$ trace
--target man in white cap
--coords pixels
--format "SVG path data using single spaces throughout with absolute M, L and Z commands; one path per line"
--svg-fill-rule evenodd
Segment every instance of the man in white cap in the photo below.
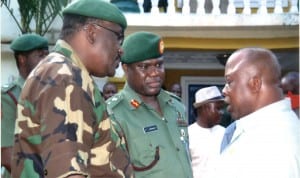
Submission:
M 197 117 L 196 122 L 188 127 L 189 138 L 190 146 L 189 144 L 192 160 L 192 164 L 193 174 L 194 178 L 200 178 L 205 176 L 209 169 L 208 164 L 213 160 L 215 156 L 219 154 L 220 146 L 225 129 L 225 128 L 220 125 L 217 125 L 221 122 L 222 111 L 224 104 L 224 99 L 219 89 L 215 86 L 210 86 L 198 90 L 195 95 L 195 102 L 193 105 L 196 111 Z

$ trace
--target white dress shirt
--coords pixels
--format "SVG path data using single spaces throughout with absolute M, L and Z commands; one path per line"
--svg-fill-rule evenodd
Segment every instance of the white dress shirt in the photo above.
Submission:
M 202 127 L 197 123 L 196 122 L 188 127 L 189 139 L 189 146 L 191 154 L 192 160 L 192 164 L 193 174 L 194 178 L 201 178 L 206 176 L 204 175 L 208 172 L 208 168 L 207 166 L 211 160 L 212 161 L 219 154 L 220 150 L 220 144 L 222 140 L 225 129 L 225 128 L 219 125 L 215 125 L 214 127 L 210 128 L 204 128 Z
M 219 158 L 214 164 L 214 168 L 209 177 L 220 178 L 300 178 L 300 122 L 295 114 L 291 109 L 289 100 L 284 99 L 260 109 L 236 121 L 236 129 L 231 140 L 231 143 L 224 149 Z

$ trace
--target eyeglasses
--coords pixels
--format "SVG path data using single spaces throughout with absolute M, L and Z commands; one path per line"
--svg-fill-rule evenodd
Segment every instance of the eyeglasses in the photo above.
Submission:
M 120 45 L 122 45 L 124 38 L 124 34 L 123 33 L 119 33 L 111 29 L 96 23 L 92 23 L 95 25 L 97 26 L 95 27 L 100 27 L 104 28 L 104 29 L 109 31 L 113 33 L 117 36 L 117 40 L 118 40 Z

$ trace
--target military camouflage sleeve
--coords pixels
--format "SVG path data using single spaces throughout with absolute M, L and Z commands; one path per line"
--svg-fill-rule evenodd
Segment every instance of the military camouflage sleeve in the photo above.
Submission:
M 64 85 L 62 84 L 46 88 L 38 88 L 43 86 L 42 85 L 31 83 L 37 86 L 30 89 L 30 92 L 24 88 L 24 93 L 22 93 L 22 100 L 18 106 L 18 115 L 16 129 L 16 138 L 14 152 L 14 159 L 13 163 L 17 169 L 12 172 L 17 173 L 21 173 L 23 169 L 32 169 L 41 177 L 47 176 L 50 177 L 64 177 L 71 174 L 77 174 L 88 175 L 87 167 L 89 155 L 94 142 L 95 117 L 91 100 L 81 88 L 76 85 L 70 84 Z M 15 174 L 14 177 L 20 177 L 20 175 Z M 31 177 L 31 174 L 26 177 Z
M 91 174 L 97 177 L 117 178 L 118 177 L 129 178 L 133 178 L 133 173 L 128 154 L 127 150 L 122 149 L 122 145 L 124 142 L 124 140 L 118 136 L 116 131 L 115 131 L 110 119 L 106 117 L 106 112 L 105 114 L 105 118 L 101 123 L 99 129 L 100 137 L 91 151 L 92 152 L 91 165 Z

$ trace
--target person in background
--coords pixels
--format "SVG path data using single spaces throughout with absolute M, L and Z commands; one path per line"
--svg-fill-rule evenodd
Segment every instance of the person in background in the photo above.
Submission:
M 105 100 L 106 100 L 116 94 L 118 91 L 117 85 L 111 82 L 108 82 L 104 84 L 102 93 Z
M 282 88 L 285 95 L 290 98 L 292 107 L 293 111 L 294 110 L 298 117 L 299 117 L 299 104 L 300 106 L 299 99 L 300 98 L 299 91 L 299 72 L 292 71 L 294 72 L 289 72 L 281 78 L 281 88 Z
M 1 166 L 4 166 L 8 172 L 5 172 L 6 176 L 9 177 L 11 170 L 11 163 L 12 151 L 14 136 L 14 131 L 16 118 L 18 99 L 22 89 L 25 80 L 29 74 L 38 63 L 49 53 L 48 48 L 48 40 L 39 35 L 35 34 L 23 34 L 12 41 L 10 45 L 11 50 L 13 50 L 17 68 L 19 72 L 19 76 L 17 80 L 7 85 L 2 86 L 1 91 Z
M 185 112 L 185 108 L 178 97 L 173 94 L 162 89 L 162 86 L 164 82 L 165 74 L 163 55 L 164 51 L 164 44 L 162 39 L 159 35 L 149 32 L 141 31 L 129 35 L 125 40 L 123 45 L 124 55 L 121 60 L 126 79 L 125 87 L 117 94 L 107 100 L 108 112 L 119 135 L 125 137 L 124 144 L 124 149 L 128 150 L 133 169 L 137 178 L 145 177 L 150 178 L 165 178 L 169 177 L 184 178 L 192 178 L 192 173 L 188 143 L 188 135 L 187 128 L 188 124 Z
M 296 115 L 291 108 L 290 101 L 285 99 L 281 87 L 280 89 L 281 68 L 277 58 L 273 52 L 267 49 L 261 48 L 243 48 L 234 52 L 229 58 L 225 67 L 225 79 L 226 83 L 223 89 L 223 94 L 228 105 L 227 109 L 235 120 L 232 124 L 227 127 L 221 145 L 219 160 L 214 163 L 215 167 L 212 171 L 212 177 L 219 178 L 230 178 L 234 177 L 245 178 L 299 178 L 300 174 L 300 122 Z
M 16 123 L 12 165 L 12 176 L 16 178 L 23 177 L 29 178 L 34 177 L 63 177 L 67 178 L 102 177 L 133 177 L 132 170 L 128 158 L 128 154 L 119 147 L 121 143 L 111 126 L 106 110 L 106 105 L 92 76 L 100 77 L 109 76 L 114 76 L 116 68 L 119 64 L 123 51 L 121 47 L 127 22 L 121 11 L 113 4 L 100 0 L 77 0 L 69 4 L 63 11 L 63 23 L 60 38 L 56 43 L 52 52 L 36 66 L 27 79 L 21 93 Z
M 182 90 L 181 89 L 181 85 L 179 83 L 175 83 L 173 84 L 172 84 L 170 88 L 170 92 L 174 93 L 175 95 L 181 98 Z
M 197 115 L 196 122 L 192 124 L 188 127 L 189 139 L 189 146 L 191 154 L 192 162 L 193 174 L 194 178 L 200 178 L 205 177 L 208 171 L 208 165 L 210 161 L 216 157 L 219 153 L 221 142 L 224 134 L 225 128 L 219 125 L 221 120 L 223 110 L 224 100 L 223 96 L 219 90 L 216 86 L 210 86 L 198 90 L 195 95 L 195 102 L 193 105 L 196 110 Z

